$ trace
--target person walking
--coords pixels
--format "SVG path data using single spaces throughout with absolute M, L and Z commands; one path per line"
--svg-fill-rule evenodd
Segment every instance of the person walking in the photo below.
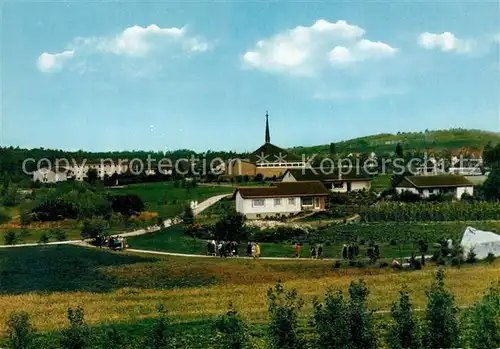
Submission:
M 310 258 L 312 259 L 316 258 L 316 248 L 313 244 L 313 246 L 311 246 L 310 251 Z
M 320 259 L 322 258 L 323 248 L 322 244 L 319 244 L 318 248 L 317 249 L 317 258 Z
M 254 259 L 256 256 L 256 244 L 252 242 L 251 247 L 251 255 Z
M 295 246 L 295 256 L 296 258 L 300 258 L 300 251 L 301 247 L 299 243 L 296 243 Z
M 260 244 L 258 243 L 256 243 L 255 248 L 255 252 L 256 258 L 259 258 L 261 253 L 260 246 Z

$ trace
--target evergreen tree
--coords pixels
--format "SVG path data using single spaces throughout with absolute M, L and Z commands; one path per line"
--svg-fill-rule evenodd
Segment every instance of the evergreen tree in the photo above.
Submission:
M 314 309 L 313 316 L 314 325 L 317 336 L 317 347 L 323 349 L 330 349 L 347 348 L 349 341 L 349 326 L 347 306 L 341 291 L 329 289 L 325 297 L 324 303 L 319 303 L 317 299 L 314 300 L 313 305 Z
M 426 331 L 425 335 L 426 347 L 435 348 L 452 348 L 457 347 L 459 336 L 458 318 L 457 320 L 458 309 L 455 304 L 454 296 L 446 290 L 444 282 L 444 273 L 442 269 L 437 272 L 435 280 L 427 292 L 428 301 L 426 313 Z
M 335 156 L 336 154 L 336 144 L 332 142 L 333 143 L 330 143 L 329 149 L 329 153 L 331 157 Z
M 303 300 L 299 298 L 295 289 L 290 291 L 285 291 L 283 286 L 279 280 L 274 290 L 272 287 L 268 291 L 268 310 L 270 318 L 268 333 L 269 345 L 271 349 L 302 349 L 304 344 L 303 340 L 298 333 L 298 313 L 303 305 Z
M 412 304 L 406 286 L 404 286 L 400 292 L 400 299 L 394 303 L 391 310 L 391 314 L 394 321 L 390 326 L 388 343 L 390 348 L 395 349 L 403 348 L 408 349 L 420 348 L 420 344 L 418 338 L 418 328 L 412 312 Z
M 489 293 L 485 297 L 466 312 L 464 341 L 467 345 L 467 347 L 481 349 L 500 348 L 500 292 L 498 285 L 495 287 L 491 287 Z
M 403 148 L 401 144 L 401 143 L 398 142 L 395 149 L 395 153 L 397 158 L 403 158 L 404 156 Z
M 190 205 L 186 205 L 184 208 L 184 213 L 183 211 L 182 219 L 183 223 L 187 226 L 194 224 L 195 220 L 194 215 L 194 213 Z
M 375 329 L 372 314 L 372 312 L 366 308 L 366 299 L 369 293 L 365 282 L 362 279 L 357 282 L 351 282 L 349 289 L 350 298 L 348 304 L 349 337 L 350 335 L 349 346 L 350 349 L 373 349 L 377 348 L 378 340 L 378 336 Z

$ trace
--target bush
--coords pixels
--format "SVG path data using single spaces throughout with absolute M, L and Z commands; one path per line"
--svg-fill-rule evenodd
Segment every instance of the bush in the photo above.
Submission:
M 137 215 L 144 211 L 145 206 L 143 201 L 138 195 L 132 194 L 127 194 L 129 195 L 110 196 L 109 199 L 111 203 L 111 207 L 114 212 L 117 212 L 125 216 L 129 217 L 133 215 Z
M 215 324 L 216 330 L 220 333 L 221 337 L 219 342 L 221 349 L 242 349 L 248 347 L 248 340 L 246 332 L 246 325 L 242 319 L 237 313 L 234 309 L 232 303 L 230 303 L 229 308 L 226 314 L 222 316 L 217 320 Z
M 476 253 L 475 253 L 473 248 L 472 248 L 468 251 L 466 259 L 466 263 L 473 264 L 477 261 L 477 257 Z
M 89 329 L 84 320 L 84 312 L 82 308 L 78 307 L 76 309 L 68 308 L 68 316 L 69 326 L 62 331 L 61 348 L 66 349 L 82 349 L 87 348 L 88 344 Z
M 50 239 L 49 236 L 47 232 L 43 232 L 41 235 L 38 243 L 43 244 L 44 244 L 48 243 Z
M 494 262 L 496 258 L 494 254 L 490 252 L 485 259 L 486 262 L 490 263 L 490 264 Z
M 7 223 L 11 218 L 10 214 L 4 209 L 5 208 L 0 207 L 0 224 Z
M 386 268 L 390 266 L 391 265 L 387 262 L 381 262 L 379 265 L 380 268 Z
M 336 260 L 333 265 L 334 270 L 335 269 L 339 269 L 341 266 L 341 262 L 338 260 Z
M 8 349 L 25 349 L 30 347 L 32 340 L 33 330 L 29 320 L 29 315 L 25 312 L 12 312 L 9 316 L 7 323 L 8 341 Z
M 105 243 L 106 238 L 109 234 L 105 230 L 105 223 L 101 220 L 94 220 L 92 221 L 85 221 L 80 235 L 83 240 L 87 239 L 91 239 L 93 244 L 97 246 L 101 246 Z
M 304 342 L 298 333 L 298 313 L 303 305 L 303 300 L 299 298 L 295 289 L 291 291 L 285 291 L 279 280 L 274 290 L 272 287 L 268 291 L 268 310 L 270 318 L 270 322 L 268 328 L 269 345 L 271 349 L 302 349 Z
M 14 245 L 18 242 L 20 238 L 18 234 L 14 231 L 7 231 L 4 236 L 4 244 L 7 245 Z
M 60 229 L 56 229 L 53 233 L 57 241 L 66 241 L 67 239 L 67 233 L 64 231 Z

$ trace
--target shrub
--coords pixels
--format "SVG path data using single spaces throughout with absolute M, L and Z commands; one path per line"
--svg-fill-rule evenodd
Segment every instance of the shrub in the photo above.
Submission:
M 391 265 L 387 262 L 381 262 L 379 265 L 380 268 L 386 268 L 390 266 Z
M 82 239 L 91 239 L 93 244 L 97 246 L 102 246 L 108 234 L 105 230 L 105 223 L 101 220 L 95 220 L 91 221 L 85 221 L 80 235 Z
M 231 302 L 229 308 L 226 314 L 222 316 L 216 321 L 215 326 L 217 330 L 221 335 L 220 344 L 220 349 L 242 349 L 248 347 L 248 339 L 246 333 L 246 325 L 242 318 L 237 314 L 236 309 L 235 311 Z
M 392 246 L 396 246 L 397 244 L 397 240 L 393 239 L 390 240 L 390 245 Z
M 269 346 L 273 349 L 299 349 L 303 348 L 303 340 L 298 333 L 298 313 L 303 305 L 303 300 L 299 298 L 295 289 L 290 291 L 285 291 L 279 280 L 275 287 L 268 290 L 268 310 L 270 318 L 270 322 L 268 328 Z
M 53 233 L 57 241 L 66 241 L 67 239 L 67 234 L 64 230 L 58 229 L 56 229 Z
M 9 213 L 4 209 L 1 206 L 0 208 L 0 224 L 7 223 L 10 219 L 11 218 Z
M 333 265 L 334 270 L 335 269 L 339 269 L 341 266 L 341 262 L 338 260 L 336 260 Z
M 496 258 L 494 254 L 490 252 L 485 259 L 486 262 L 490 263 L 490 264 L 494 262 Z
M 475 253 L 473 248 L 472 248 L 468 251 L 466 259 L 466 263 L 473 264 L 477 261 L 477 257 L 476 253 Z
M 189 226 L 194 224 L 195 220 L 193 211 L 190 205 L 186 205 L 184 208 L 184 210 L 182 216 L 182 220 L 185 226 Z
M 404 285 L 400 293 L 400 297 L 398 301 L 394 303 L 391 309 L 391 313 L 393 321 L 389 328 L 388 343 L 390 348 L 395 349 L 406 348 L 404 349 L 420 348 L 418 332 L 418 327 L 413 316 L 412 305 L 407 288 Z
M 328 290 L 323 303 L 319 303 L 317 299 L 313 299 L 313 321 L 318 340 L 317 341 L 317 347 L 326 349 L 333 348 L 344 348 L 348 346 L 349 342 L 349 324 L 347 306 L 341 291 L 329 289 Z
M 82 308 L 78 307 L 76 309 L 68 308 L 68 316 L 69 326 L 62 331 L 61 343 L 61 348 L 68 349 L 82 349 L 87 348 L 88 343 L 89 329 L 85 322 L 84 317 L 84 312 Z
M 443 270 L 438 270 L 435 280 L 431 286 L 426 292 L 428 301 L 425 319 L 426 323 L 425 330 L 425 347 L 436 348 L 451 348 L 456 347 L 459 336 L 459 329 L 457 316 L 458 312 L 453 295 L 445 289 L 444 280 L 444 274 Z
M 9 316 L 7 323 L 8 341 L 8 349 L 25 349 L 30 347 L 32 340 L 33 330 L 29 320 L 29 315 L 25 312 L 12 312 Z
M 43 232 L 41 235 L 38 243 L 43 244 L 44 244 L 48 243 L 50 239 L 49 236 L 47 232 Z
M 109 198 L 111 205 L 112 210 L 121 214 L 127 216 L 137 215 L 144 210 L 145 206 L 143 201 L 138 195 L 134 194 L 126 194 L 128 195 L 110 196 Z
M 4 236 L 4 244 L 7 245 L 15 245 L 19 240 L 20 239 L 18 234 L 14 231 L 7 231 Z

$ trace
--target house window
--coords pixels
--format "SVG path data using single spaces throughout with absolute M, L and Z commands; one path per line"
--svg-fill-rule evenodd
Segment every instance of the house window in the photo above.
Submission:
M 288 198 L 288 204 L 291 205 L 295 205 L 295 198 Z
M 333 188 L 338 189 L 342 189 L 343 187 L 343 183 L 341 182 L 336 182 L 338 183 L 333 183 Z
M 313 204 L 313 199 L 310 197 L 306 197 L 302 199 L 302 205 L 305 206 L 312 206 Z
M 276 206 L 280 206 L 281 204 L 281 199 L 274 199 L 274 205 Z
M 263 199 L 254 199 L 253 202 L 253 207 L 264 207 L 265 205 L 265 200 Z

